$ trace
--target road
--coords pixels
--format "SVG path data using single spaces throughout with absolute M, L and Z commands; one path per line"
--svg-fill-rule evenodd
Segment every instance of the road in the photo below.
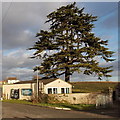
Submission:
M 6 118 L 10 119 L 11 118 L 15 118 L 15 120 L 19 119 L 20 118 L 27 118 L 24 120 L 36 120 L 38 118 L 63 118 L 61 119 L 66 118 L 114 118 L 114 117 L 106 115 L 102 115 L 88 112 L 79 111 L 75 111 L 69 110 L 71 111 L 62 110 L 58 110 L 51 108 L 37 106 L 29 105 L 21 104 L 11 103 L 3 102 L 2 105 L 2 118 Z

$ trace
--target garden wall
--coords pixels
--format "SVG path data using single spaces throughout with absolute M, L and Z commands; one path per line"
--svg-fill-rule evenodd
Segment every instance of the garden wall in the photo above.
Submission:
M 95 93 L 74 93 L 70 94 L 54 94 L 48 95 L 54 98 L 54 100 L 57 100 L 63 103 L 67 102 L 71 104 L 96 104 L 96 106 L 104 105 L 107 104 L 111 104 L 112 102 L 112 96 L 109 94 Z

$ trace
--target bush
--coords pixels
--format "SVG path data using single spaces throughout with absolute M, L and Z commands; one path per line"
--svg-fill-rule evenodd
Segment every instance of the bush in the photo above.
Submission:
M 48 103 L 48 95 L 43 93 L 39 93 L 39 94 L 38 98 L 36 94 L 32 96 L 32 102 L 35 103 Z
M 48 103 L 54 103 L 52 104 L 57 103 L 62 103 L 60 101 L 53 96 L 50 96 L 49 94 L 48 99 Z

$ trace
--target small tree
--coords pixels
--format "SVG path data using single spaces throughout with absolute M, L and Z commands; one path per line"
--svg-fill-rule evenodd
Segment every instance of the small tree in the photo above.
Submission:
M 51 13 L 47 16 L 48 20 L 47 19 L 46 23 L 50 22 L 50 27 L 48 31 L 42 30 L 38 33 L 37 33 L 36 37 L 39 38 L 39 39 L 30 50 L 32 49 L 36 50 L 32 58 L 39 58 L 43 60 L 41 64 L 44 67 L 40 68 L 42 69 L 36 68 L 39 69 L 41 74 L 45 75 L 47 77 L 56 77 L 65 74 L 65 81 L 70 81 L 70 75 L 71 75 L 75 72 L 81 72 L 84 74 L 89 75 L 93 74 L 97 75 L 100 80 L 103 76 L 107 77 L 111 77 L 111 75 L 107 73 L 112 72 L 111 67 L 111 66 L 107 67 L 103 67 L 99 66 L 99 62 L 96 58 L 96 57 L 100 57 L 100 58 L 105 60 L 107 62 L 115 60 L 110 58 L 114 52 L 109 50 L 106 46 L 108 45 L 108 40 L 102 40 L 94 35 L 95 34 L 91 32 L 94 27 L 94 26 L 93 22 L 97 20 L 97 17 L 83 12 L 84 8 L 80 9 L 74 5 L 77 3 L 73 3 L 66 6 L 63 6 Z M 41 55 L 41 52 L 42 54 L 44 50 L 45 54 Z

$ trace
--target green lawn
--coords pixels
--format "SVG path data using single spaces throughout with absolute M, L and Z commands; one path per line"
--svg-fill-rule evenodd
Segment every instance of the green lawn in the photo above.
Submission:
M 109 87 L 112 88 L 114 89 L 112 90 L 114 90 L 116 86 L 118 83 L 119 82 L 71 82 L 71 83 L 73 87 L 73 93 L 77 93 L 75 92 L 80 93 L 84 92 L 82 93 L 93 92 L 102 92 L 106 91 Z
M 66 103 L 33 103 L 28 101 L 22 100 L 4 100 L 1 102 L 9 102 L 15 104 L 13 103 L 24 104 L 34 105 L 48 107 L 56 108 L 54 107 L 65 108 L 69 108 L 73 110 L 86 110 L 93 109 L 94 108 L 95 110 L 95 105 L 93 104 L 94 105 L 90 104 L 89 105 L 85 104 L 80 104 L 74 105 Z

